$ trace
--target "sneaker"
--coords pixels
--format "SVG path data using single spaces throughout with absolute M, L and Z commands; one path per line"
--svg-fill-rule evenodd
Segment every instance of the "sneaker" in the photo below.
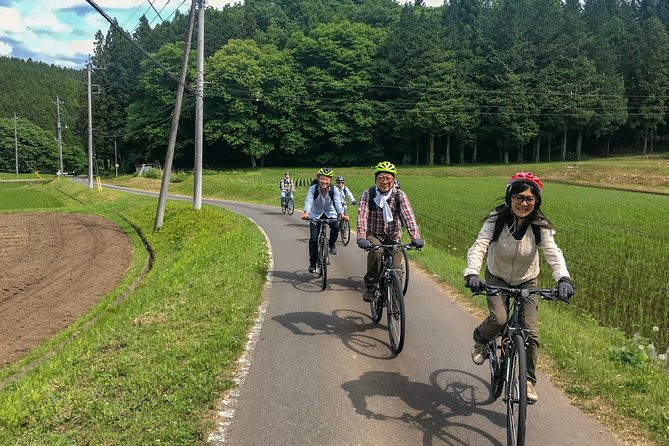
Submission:
M 366 302 L 371 302 L 373 299 L 375 290 L 375 286 L 368 286 L 367 285 L 366 290 L 363 294 L 363 300 Z
M 534 402 L 538 402 L 538 397 L 534 384 L 528 380 L 527 385 L 527 397 L 528 401 Z
M 336 247 L 336 246 L 332 245 L 329 249 L 330 254 L 335 255 L 339 254 L 338 253 Z
M 316 272 L 316 267 L 314 266 L 310 266 L 308 269 L 309 273 L 313 273 L 312 274 Z
M 476 343 L 473 348 L 471 354 L 472 361 L 477 365 L 482 365 L 485 361 L 485 355 L 486 345 L 484 344 Z

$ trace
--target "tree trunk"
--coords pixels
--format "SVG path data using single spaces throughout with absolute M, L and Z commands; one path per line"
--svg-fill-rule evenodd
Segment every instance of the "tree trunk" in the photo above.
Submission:
M 257 166 L 256 160 L 254 156 L 249 157 L 251 158 L 251 164 L 253 168 L 256 168 Z
M 428 165 L 433 166 L 434 164 L 434 151 L 435 153 L 434 141 L 435 137 L 434 136 L 434 132 L 430 129 L 429 136 L 428 157 Z
M 654 147 L 655 133 L 656 132 L 652 131 L 651 132 L 650 142 L 649 153 L 653 153 Z
M 479 138 L 475 137 L 473 149 L 472 158 L 472 163 L 477 163 L 477 149 L 478 139 Z
M 547 157 L 548 157 L 547 161 L 550 162 L 551 160 L 552 139 L 552 134 L 549 134 L 548 137 L 548 150 Z
M 604 156 L 609 158 L 610 154 L 610 135 L 607 135 L 605 147 L 605 152 Z
M 534 150 L 534 161 L 535 163 L 539 163 L 540 159 L 540 148 L 541 138 L 539 134 L 535 139 Z
M 507 164 L 509 164 L 509 153 L 508 148 L 504 148 L 503 150 L 502 157 L 502 163 Z
M 577 138 L 576 151 L 575 158 L 576 156 L 576 161 L 580 161 L 581 154 L 582 138 L 582 129 L 579 129 Z
M 445 163 L 446 165 L 450 165 L 450 153 L 451 139 L 451 135 L 449 132 L 447 135 L 446 151 L 445 158 Z
M 265 156 L 263 155 L 260 159 L 260 166 L 261 168 L 264 167 Z
M 420 140 L 420 134 L 418 130 L 416 133 L 416 151 L 415 164 L 418 165 L 419 163 L 419 158 Z
M 561 161 L 566 161 L 566 157 L 567 137 L 567 130 L 565 129 L 563 134 L 563 138 L 561 154 Z
M 518 145 L 517 152 L 517 162 L 519 163 L 523 163 L 523 146 L 520 142 Z
M 460 141 L 459 144 L 459 164 L 464 164 L 465 162 L 465 146 L 464 141 Z
M 642 152 L 643 156 L 644 155 L 647 153 L 648 139 L 648 129 L 646 126 L 644 129 L 644 136 L 643 134 L 644 142 Z

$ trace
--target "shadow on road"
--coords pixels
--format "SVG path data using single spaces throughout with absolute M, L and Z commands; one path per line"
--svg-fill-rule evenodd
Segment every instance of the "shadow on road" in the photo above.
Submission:
M 443 444 L 467 446 L 481 444 L 502 446 L 502 443 L 479 427 L 462 423 L 462 418 L 474 415 L 488 420 L 498 426 L 505 426 L 506 420 L 503 414 L 484 408 L 488 401 L 481 403 L 477 401 L 480 392 L 490 393 L 487 384 L 480 378 L 472 374 L 458 370 L 441 369 L 431 373 L 430 384 L 410 381 L 408 377 L 396 372 L 374 371 L 365 372 L 359 379 L 344 383 L 341 388 L 347 393 L 356 413 L 371 419 L 383 421 L 402 422 L 423 432 L 423 445 Z M 406 411 L 394 414 L 382 409 L 392 406 L 384 403 L 383 398 L 399 398 L 406 406 Z
M 377 359 L 391 359 L 395 357 L 392 353 L 389 344 L 372 335 L 364 332 L 371 331 L 382 335 L 378 337 L 387 337 L 386 330 L 376 330 L 385 326 L 372 323 L 368 316 L 355 310 L 342 309 L 333 311 L 330 315 L 318 312 L 309 311 L 288 313 L 271 318 L 296 335 L 313 336 L 321 335 L 336 336 L 340 338 L 346 347 L 361 355 Z

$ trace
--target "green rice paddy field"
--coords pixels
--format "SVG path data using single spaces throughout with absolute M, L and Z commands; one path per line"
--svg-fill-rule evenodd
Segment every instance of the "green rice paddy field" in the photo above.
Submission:
M 15 210 L 39 208 L 55 208 L 63 206 L 63 197 L 58 195 L 52 188 L 48 188 L 42 187 L 42 183 L 0 182 L 0 210 Z

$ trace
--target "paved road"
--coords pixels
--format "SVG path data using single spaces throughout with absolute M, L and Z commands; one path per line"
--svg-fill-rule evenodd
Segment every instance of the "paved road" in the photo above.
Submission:
M 250 217 L 262 227 L 270 239 L 274 262 L 267 299 L 267 309 L 247 374 L 239 389 L 238 396 L 225 410 L 233 417 L 216 436 L 215 444 L 240 446 L 281 445 L 504 445 L 506 436 L 504 403 L 489 399 L 487 366 L 475 366 L 470 359 L 471 333 L 478 322 L 430 280 L 413 269 L 407 301 L 407 336 L 404 349 L 398 357 L 391 355 L 384 316 L 379 325 L 370 322 L 368 305 L 361 300 L 365 255 L 353 242 L 347 247 L 339 246 L 339 255 L 331 258 L 328 288 L 321 292 L 319 279 L 307 272 L 308 225 L 295 216 L 282 215 L 279 208 L 204 199 L 207 204 L 220 205 Z M 529 408 L 527 444 L 548 446 L 621 445 L 602 427 L 575 407 L 539 373 L 539 403 Z

